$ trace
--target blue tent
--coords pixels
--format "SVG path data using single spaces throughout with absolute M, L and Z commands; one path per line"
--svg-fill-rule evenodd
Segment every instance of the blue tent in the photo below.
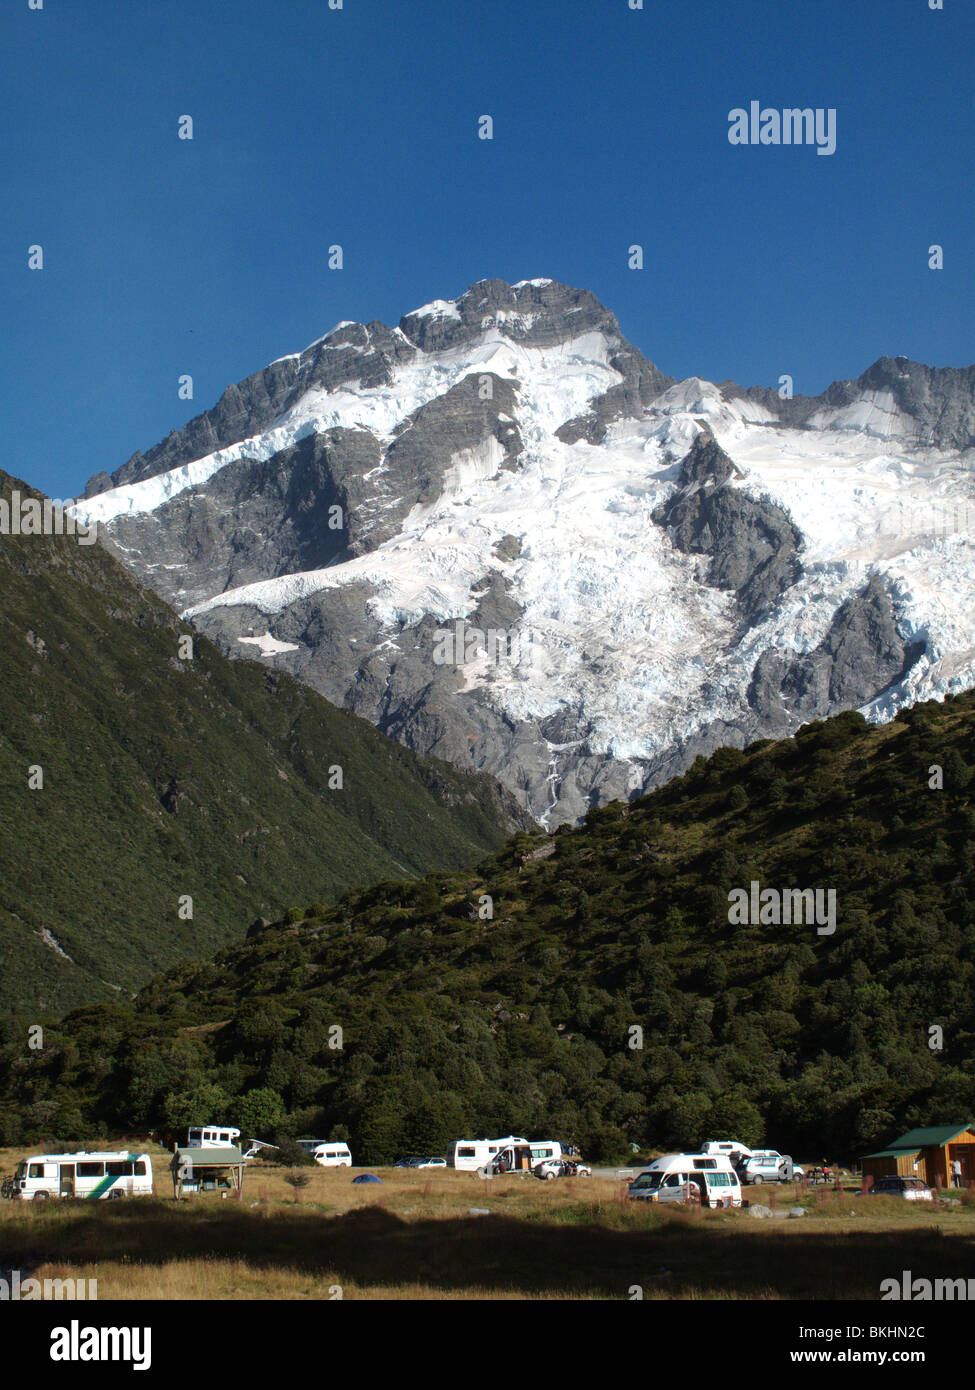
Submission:
M 377 1176 L 370 1174 L 363 1174 L 356 1177 L 352 1180 L 354 1184 L 373 1183 L 381 1183 L 382 1179 Z

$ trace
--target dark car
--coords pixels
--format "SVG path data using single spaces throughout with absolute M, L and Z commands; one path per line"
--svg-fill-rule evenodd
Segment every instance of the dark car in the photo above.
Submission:
M 413 1168 L 421 1166 L 425 1161 L 422 1157 L 412 1156 L 414 1157 L 405 1157 L 395 1161 L 392 1166 L 396 1168 Z
M 872 1195 L 889 1195 L 915 1201 L 933 1201 L 934 1195 L 928 1184 L 916 1177 L 885 1176 L 877 1179 L 869 1190 Z

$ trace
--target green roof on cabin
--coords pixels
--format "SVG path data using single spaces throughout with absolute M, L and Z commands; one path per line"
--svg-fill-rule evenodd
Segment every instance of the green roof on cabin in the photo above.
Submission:
M 941 1126 L 913 1129 L 894 1141 L 887 1149 L 862 1156 L 866 1158 L 893 1156 L 898 1157 L 930 1147 L 942 1147 L 951 1142 L 957 1135 L 975 1127 L 971 1122 L 957 1125 Z
M 209 1167 L 223 1167 L 242 1164 L 244 1160 L 240 1149 L 233 1147 L 204 1146 L 191 1148 L 179 1149 L 177 1158 L 174 1158 L 174 1162 L 194 1170 Z

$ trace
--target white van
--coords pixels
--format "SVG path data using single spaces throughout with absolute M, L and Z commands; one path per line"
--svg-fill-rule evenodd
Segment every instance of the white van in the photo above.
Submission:
M 325 1167 L 352 1167 L 352 1158 L 350 1150 L 345 1142 L 324 1141 L 319 1143 L 314 1147 L 307 1150 L 318 1165 Z
M 475 1171 L 488 1163 L 502 1150 L 511 1145 L 526 1145 L 529 1141 L 522 1137 L 508 1136 L 503 1138 L 474 1140 L 464 1139 L 453 1141 L 448 1145 L 446 1156 L 448 1167 L 463 1170 Z
M 29 1156 L 18 1165 L 13 1179 L 13 1199 L 41 1201 L 56 1198 L 115 1199 L 134 1196 L 149 1196 L 154 1194 L 152 1167 L 149 1155 L 124 1152 L 104 1152 L 88 1153 L 84 1151 L 70 1154 L 45 1154 Z
M 739 1177 L 725 1155 L 685 1154 L 671 1154 L 660 1157 L 630 1183 L 627 1196 L 635 1200 L 690 1202 L 700 1200 L 702 1207 L 741 1207 L 742 1198 Z

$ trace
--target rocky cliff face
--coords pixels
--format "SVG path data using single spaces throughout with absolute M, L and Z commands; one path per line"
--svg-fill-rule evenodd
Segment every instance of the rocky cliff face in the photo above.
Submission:
M 975 556 L 972 551 L 975 368 L 937 370 L 891 357 L 814 399 L 666 377 L 622 336 L 616 318 L 590 294 L 548 280 L 488 281 L 406 315 L 396 328 L 348 323 L 225 392 L 216 406 L 112 474 L 92 479 L 84 509 L 125 564 L 232 654 L 254 656 L 287 670 L 413 749 L 494 774 L 545 824 L 574 819 L 595 801 L 636 794 L 722 743 L 742 744 L 849 706 L 885 719 L 904 701 L 975 683 Z

